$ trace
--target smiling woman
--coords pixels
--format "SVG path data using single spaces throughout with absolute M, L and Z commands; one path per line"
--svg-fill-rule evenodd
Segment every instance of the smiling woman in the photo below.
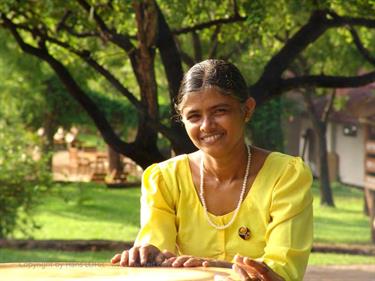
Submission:
M 255 107 L 255 101 L 250 97 L 243 105 L 231 96 L 222 94 L 217 88 L 213 87 L 189 94 L 189 97 L 185 96 L 180 104 L 180 110 L 183 123 L 190 138 L 197 147 L 210 155 L 213 153 L 218 157 L 228 155 L 229 150 L 236 150 L 240 145 L 243 149 L 243 139 L 245 127 L 245 121 L 249 119 Z
M 302 280 L 307 263 L 312 243 L 312 197 L 310 189 L 312 179 L 310 171 L 301 159 L 276 152 L 271 152 L 245 143 L 245 124 L 250 120 L 255 108 L 255 100 L 248 96 L 246 83 L 238 69 L 232 64 L 219 60 L 207 60 L 193 66 L 186 74 L 182 82 L 176 106 L 189 137 L 197 148 L 196 152 L 175 157 L 161 163 L 151 165 L 143 174 L 141 208 L 141 228 L 133 247 L 113 257 L 112 262 L 125 266 L 141 266 L 154 265 L 180 267 L 204 266 L 231 267 L 245 280 Z

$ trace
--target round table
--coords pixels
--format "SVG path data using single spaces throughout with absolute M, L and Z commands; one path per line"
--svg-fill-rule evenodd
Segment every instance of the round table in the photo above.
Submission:
M 81 280 L 101 280 L 110 281 L 119 280 L 126 281 L 130 280 L 135 281 L 189 281 L 195 281 L 212 280 L 216 281 L 225 280 L 228 276 L 234 280 L 239 280 L 231 269 L 219 268 L 206 268 L 202 267 L 188 268 L 174 268 L 152 267 L 121 267 L 107 263 L 86 263 L 72 262 L 68 263 L 64 262 L 49 262 L 43 263 L 40 262 L 36 263 L 4 263 L 0 264 L 0 275 L 2 281 L 11 281 L 16 280 L 29 281 L 36 280 L 40 281 Z

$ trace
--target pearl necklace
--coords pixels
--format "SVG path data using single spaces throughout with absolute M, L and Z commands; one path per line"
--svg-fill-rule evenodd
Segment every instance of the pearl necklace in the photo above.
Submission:
M 251 152 L 249 146 L 246 145 L 248 155 L 247 159 L 247 163 L 245 175 L 243 181 L 242 187 L 239 200 L 233 215 L 228 223 L 224 225 L 218 225 L 213 222 L 209 216 L 206 203 L 204 197 L 204 165 L 203 156 L 202 156 L 200 164 L 200 191 L 199 195 L 203 206 L 205 211 L 205 215 L 210 225 L 219 230 L 223 230 L 227 228 L 232 225 L 237 215 L 244 197 L 245 191 L 247 186 L 247 182 L 249 174 L 250 169 L 251 157 Z

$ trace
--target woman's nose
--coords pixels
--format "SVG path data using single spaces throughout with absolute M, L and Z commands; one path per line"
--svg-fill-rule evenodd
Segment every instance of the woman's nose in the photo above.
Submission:
M 215 122 L 213 118 L 210 116 L 206 116 L 208 117 L 203 117 L 202 120 L 200 128 L 201 131 L 205 132 L 209 131 L 215 126 Z

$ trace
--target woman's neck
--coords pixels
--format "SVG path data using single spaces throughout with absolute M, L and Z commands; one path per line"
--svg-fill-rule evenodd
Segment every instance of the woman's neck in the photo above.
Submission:
M 247 149 L 246 148 L 246 144 L 242 144 L 237 147 L 229 153 L 222 157 L 215 157 L 202 153 L 202 157 L 204 157 L 204 171 L 208 176 L 213 177 L 216 181 L 221 182 L 231 182 L 238 179 L 243 179 L 246 168 L 248 157 Z

